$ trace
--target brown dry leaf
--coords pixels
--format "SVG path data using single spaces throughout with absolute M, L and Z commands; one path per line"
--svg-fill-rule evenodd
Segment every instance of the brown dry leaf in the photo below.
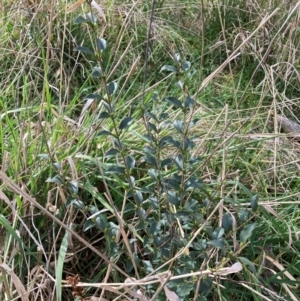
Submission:
M 240 272 L 243 268 L 241 263 L 239 262 L 237 262 L 232 265 L 232 266 L 227 268 L 223 268 L 214 273 L 215 274 L 221 276 L 223 276 L 231 274 Z
M 28 294 L 24 286 L 18 277 L 8 265 L 4 263 L 3 262 L 0 266 L 1 268 L 5 269 L 8 274 L 9 274 L 18 294 L 18 297 L 21 298 L 22 301 L 29 301 L 28 296 Z
M 296 122 L 289 119 L 280 115 L 276 115 L 276 118 L 278 123 L 284 131 L 284 132 L 289 133 L 300 133 L 300 125 Z
M 167 283 L 163 283 L 165 282 L 165 278 L 160 274 L 161 275 L 157 275 L 161 283 L 161 284 L 165 284 L 164 287 L 165 294 L 167 298 L 167 300 L 172 301 L 178 301 L 180 300 L 177 294 L 170 290 L 169 289 L 166 284 Z

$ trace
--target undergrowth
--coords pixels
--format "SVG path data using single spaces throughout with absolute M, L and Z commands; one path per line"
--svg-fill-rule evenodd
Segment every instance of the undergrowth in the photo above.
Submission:
M 298 142 L 295 134 L 281 132 L 278 116 L 285 116 L 296 121 L 299 109 L 299 20 L 299 3 L 291 0 L 288 5 L 278 1 L 250 1 L 238 5 L 232 0 L 216 2 L 160 1 L 146 3 L 123 1 L 78 1 L 67 5 L 62 1 L 1 2 L 0 83 L 1 214 L 0 300 L 218 300 L 299 300 L 299 217 Z

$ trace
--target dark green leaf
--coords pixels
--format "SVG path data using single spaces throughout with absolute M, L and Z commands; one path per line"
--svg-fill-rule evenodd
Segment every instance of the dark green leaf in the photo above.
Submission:
M 159 208 L 159 203 L 157 198 L 153 196 L 152 196 L 148 198 L 148 201 L 151 206 L 155 209 Z
M 74 180 L 73 180 L 69 182 L 68 185 L 68 189 L 71 194 L 76 194 L 77 196 L 78 192 L 78 182 Z
M 80 210 L 84 210 L 85 208 L 85 206 L 83 202 L 79 200 L 75 199 L 74 198 L 71 202 L 71 206 L 72 205 L 76 208 Z
M 86 221 L 83 226 L 83 231 L 85 232 L 90 229 L 94 227 L 95 225 L 93 221 L 91 220 L 86 220 Z
M 107 152 L 105 155 L 105 157 L 111 157 L 116 155 L 120 152 L 118 151 L 120 150 L 113 148 L 108 151 Z
M 199 119 L 193 119 L 189 124 L 188 128 L 190 129 L 191 128 L 201 120 Z
M 133 120 L 133 118 L 131 117 L 125 117 L 121 122 L 119 126 L 120 130 L 123 130 L 129 127 Z
M 87 95 L 84 99 L 92 99 L 101 100 L 104 98 L 99 94 L 91 94 Z
M 143 196 L 141 192 L 140 191 L 136 191 L 135 194 L 135 198 L 137 201 L 139 205 L 141 205 L 143 201 Z
M 148 154 L 153 155 L 155 155 L 156 152 L 155 151 L 153 148 L 147 146 L 143 148 L 143 151 Z
M 208 294 L 211 288 L 212 284 L 212 279 L 208 277 L 206 278 L 201 279 L 201 284 L 199 288 L 199 293 L 203 295 L 204 295 Z
M 105 51 L 107 47 L 107 43 L 105 39 L 101 38 L 97 38 L 97 44 L 98 50 L 103 51 Z
M 207 240 L 205 239 L 201 239 L 193 243 L 193 246 L 195 250 L 201 251 L 206 250 L 207 246 Z
M 178 70 L 175 66 L 169 65 L 165 65 L 161 68 L 160 72 L 161 72 L 165 70 L 171 72 L 177 72 Z
M 81 16 L 78 16 L 74 22 L 74 24 L 79 24 L 88 22 L 87 21 L 87 20 Z
M 102 76 L 102 71 L 100 67 L 97 66 L 93 67 L 93 69 L 91 75 L 93 78 L 98 78 Z
M 107 218 L 105 214 L 101 214 L 98 216 L 97 217 L 95 221 L 97 227 L 103 230 L 105 230 L 107 228 L 107 224 L 108 224 Z
M 110 117 L 110 114 L 104 111 L 105 112 L 102 112 L 99 114 L 98 119 L 105 119 Z
M 112 113 L 114 111 L 114 107 L 110 104 L 104 101 L 103 100 L 103 104 L 106 109 L 109 113 Z
M 149 117 L 150 117 L 156 121 L 157 121 L 157 117 L 152 113 L 148 111 L 144 114 Z
M 182 65 L 181 69 L 184 71 L 186 71 L 190 68 L 191 64 L 189 61 L 185 61 Z
M 53 165 L 55 169 L 57 172 L 61 171 L 61 164 L 57 162 L 53 163 Z
M 178 132 L 182 133 L 184 132 L 184 128 L 183 123 L 181 120 L 177 119 L 173 122 L 174 129 L 175 128 Z
M 110 249 L 109 256 L 112 257 L 116 256 L 120 254 L 119 245 L 120 244 L 115 243 L 117 242 L 111 241 L 110 244 Z
M 194 148 L 195 144 L 193 141 L 186 137 L 185 136 L 181 144 L 181 149 L 184 150 L 189 150 L 193 148 Z
M 121 166 L 115 166 L 108 168 L 106 172 L 107 173 L 115 174 L 119 174 L 124 175 L 125 173 L 125 168 Z
M 108 131 L 104 130 L 102 131 L 101 131 L 96 135 L 99 136 L 103 136 L 112 135 L 112 133 Z
M 47 179 L 46 182 L 50 183 L 63 184 L 63 181 L 60 176 L 61 175 L 55 174 L 53 175 L 52 176 L 52 177 Z
M 225 230 L 226 231 L 230 231 L 232 228 L 233 221 L 232 217 L 230 213 L 227 212 L 223 215 L 222 220 L 222 225 Z
M 248 259 L 244 257 L 238 257 L 238 258 L 243 264 L 248 266 L 252 271 L 255 275 L 257 271 L 256 272 L 256 268 L 253 262 Z
M 173 138 L 170 136 L 166 136 L 162 138 L 161 138 L 159 142 L 159 146 L 162 147 L 167 144 L 171 144 L 173 142 Z
M 180 183 L 176 180 L 170 178 L 168 179 L 163 179 L 162 182 L 168 189 L 175 189 L 173 190 L 178 191 L 180 187 Z
M 98 20 L 97 16 L 95 14 L 88 12 L 90 13 L 88 13 L 85 15 L 88 22 L 89 21 L 91 23 L 96 23 Z
M 254 195 L 251 199 L 251 207 L 254 212 L 256 211 L 258 207 L 258 203 L 259 199 L 258 195 Z
M 135 178 L 132 176 L 130 176 L 130 182 L 132 182 L 128 184 L 131 184 L 129 186 L 134 188 L 135 186 Z
M 37 157 L 44 159 L 49 159 L 49 155 L 47 154 L 38 154 Z
M 135 165 L 135 160 L 133 156 L 129 155 L 126 157 L 126 164 L 129 169 L 132 169 Z
M 195 103 L 194 99 L 189 96 L 187 96 L 184 103 L 184 107 L 187 108 L 192 109 Z
M 168 159 L 164 159 L 161 163 L 161 167 L 163 168 L 167 166 L 169 166 L 173 164 L 173 160 L 170 158 L 166 158 Z
M 158 131 L 155 125 L 156 124 L 154 124 L 150 122 L 147 123 L 149 128 L 157 133 L 158 133 Z
M 216 240 L 218 240 L 222 238 L 224 234 L 225 231 L 224 230 L 222 227 L 219 227 L 215 229 L 212 234 L 212 238 Z
M 246 222 L 248 220 L 250 212 L 248 212 L 250 211 L 244 208 L 243 207 L 240 211 L 239 209 L 238 215 L 241 222 Z
M 178 207 L 180 203 L 180 200 L 177 194 L 175 193 L 177 192 L 171 191 L 167 191 L 167 194 L 166 194 L 168 202 L 169 202 L 175 206 Z
M 112 82 L 110 82 L 107 86 L 108 94 L 111 95 L 115 94 L 116 91 L 118 86 L 116 82 L 114 81 Z
M 200 188 L 198 189 L 203 189 L 203 181 L 202 183 L 201 179 L 197 178 L 192 176 L 193 177 L 191 177 L 187 180 L 185 184 L 185 188 L 186 190 L 191 189 Z
M 174 97 L 166 97 L 168 98 L 163 99 L 172 105 L 176 107 L 177 107 L 181 108 L 182 106 L 182 105 L 181 101 Z
M 152 179 L 157 180 L 158 174 L 158 173 L 154 168 L 153 170 L 152 168 L 148 170 L 148 174 Z
M 74 50 L 74 51 L 78 51 L 89 54 L 94 55 L 94 53 L 90 48 L 82 46 L 77 46 L 79 47 L 75 47 Z
M 256 223 L 251 223 L 253 224 L 250 224 L 244 227 L 245 228 L 241 231 L 240 236 L 240 241 L 244 243 L 251 237 L 252 233 L 256 226 Z
M 158 167 L 157 164 L 156 158 L 154 156 L 146 155 L 143 157 L 145 161 L 151 165 L 156 168 Z
M 213 239 L 215 240 L 211 240 L 206 243 L 216 248 L 220 249 L 224 248 L 225 244 L 223 240 L 224 239 Z
M 180 154 L 178 154 L 174 159 L 174 163 L 175 163 L 179 170 L 183 170 L 183 156 Z

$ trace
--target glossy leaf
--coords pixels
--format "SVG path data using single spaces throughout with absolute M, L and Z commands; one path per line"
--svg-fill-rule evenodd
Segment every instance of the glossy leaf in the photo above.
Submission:
M 174 163 L 175 163 L 179 170 L 183 170 L 183 156 L 180 154 L 178 154 L 174 159 Z
M 105 112 L 102 112 L 99 114 L 98 119 L 106 119 L 110 117 L 110 114 L 109 113 L 104 111 Z
M 192 109 L 195 103 L 194 99 L 189 96 L 187 96 L 184 103 L 184 107 L 187 108 Z
M 84 17 L 80 16 L 78 16 L 74 22 L 74 24 L 80 24 L 88 22 L 87 21 Z
M 52 177 L 47 179 L 46 182 L 50 183 L 63 184 L 63 181 L 61 177 L 59 176 L 61 175 L 55 174 L 53 175 L 52 176 Z
M 165 100 L 166 101 L 172 105 L 176 107 L 177 107 L 181 108 L 182 106 L 182 105 L 181 101 L 174 97 L 169 97 L 165 98 Z
M 177 194 L 175 193 L 177 192 L 172 191 L 168 191 L 166 195 L 167 197 L 168 202 L 169 202 L 175 206 L 177 206 L 175 207 L 179 206 L 180 202 L 180 200 Z
M 200 188 L 198 189 L 203 189 L 203 184 L 202 180 L 193 176 L 191 177 L 187 180 L 185 184 L 185 188 L 186 190 L 191 189 Z
M 183 133 L 184 129 L 184 126 L 182 121 L 178 119 L 176 119 L 173 123 L 174 128 L 178 131 L 178 132 Z
M 211 288 L 212 284 L 212 279 L 209 277 L 205 277 L 207 278 L 202 279 L 199 289 L 199 294 L 200 292 L 203 296 L 204 295 L 208 294 Z M 207 300 L 206 298 L 203 300 Z
M 79 46 L 77 47 L 76 48 L 75 46 L 74 51 L 78 51 L 89 54 L 94 55 L 94 53 L 89 47 Z
M 256 268 L 254 263 L 248 259 L 244 257 L 238 257 L 238 258 L 243 264 L 248 266 L 252 271 L 255 275 L 257 273 Z
M 103 98 L 100 94 L 96 94 L 92 93 L 93 94 L 89 94 L 83 99 L 91 99 L 102 100 Z
M 115 94 L 116 91 L 118 86 L 116 82 L 114 81 L 112 82 L 110 82 L 107 86 L 108 94 L 111 95 Z
M 54 162 L 53 165 L 55 169 L 57 172 L 61 171 L 61 164 L 57 162 Z
M 139 204 L 139 205 L 142 204 L 144 199 L 143 200 L 143 196 L 141 192 L 140 191 L 136 191 L 135 194 L 135 198 Z
M 97 38 L 97 44 L 98 50 L 103 51 L 105 51 L 107 47 L 107 43 L 105 39 L 101 38 Z
M 72 206 L 80 210 L 84 210 L 85 208 L 85 206 L 83 202 L 79 200 L 75 199 L 74 198 L 71 202 L 71 205 L 74 205 Z
M 224 239 L 214 239 L 209 241 L 206 243 L 218 249 L 223 249 L 225 245 L 224 241 L 222 240 Z
M 74 180 L 73 180 L 69 182 L 68 185 L 68 189 L 71 194 L 78 194 L 78 182 Z
M 96 226 L 101 229 L 104 230 L 106 229 L 108 223 L 107 218 L 105 214 L 101 214 L 97 216 L 95 222 Z
M 135 160 L 133 156 L 129 155 L 126 157 L 126 164 L 129 169 L 132 169 L 135 165 Z
M 157 161 L 155 157 L 154 156 L 146 155 L 143 157 L 145 161 L 156 168 L 158 167 L 157 165 Z
M 110 150 L 106 152 L 105 157 L 111 157 L 116 155 L 120 152 L 118 151 L 120 150 L 114 148 L 110 149 Z
M 101 67 L 96 66 L 94 67 L 93 67 L 91 75 L 93 78 L 98 78 L 102 76 L 102 72 Z
M 258 195 L 254 195 L 251 199 L 251 202 L 250 202 L 252 210 L 255 212 L 258 208 L 258 203 L 259 199 Z
M 251 223 L 253 224 L 250 224 L 244 227 L 245 228 L 241 231 L 240 236 L 240 241 L 244 243 L 251 237 L 252 233 L 256 226 L 256 223 Z
M 152 168 L 148 170 L 148 174 L 152 179 L 157 180 L 158 174 L 158 173 L 154 168 L 153 170 Z
M 133 120 L 133 118 L 131 117 L 125 117 L 121 122 L 119 126 L 120 130 L 123 130 L 129 127 Z
M 99 132 L 98 131 L 97 136 L 105 136 L 112 135 L 112 133 L 108 131 L 104 130 Z
M 83 231 L 85 232 L 94 227 L 95 225 L 95 223 L 91 220 L 86 220 L 86 221 L 83 226 Z
M 225 232 L 223 228 L 221 227 L 219 227 L 215 229 L 212 234 L 212 238 L 217 240 L 222 238 Z
M 156 125 L 150 122 L 147 123 L 149 128 L 155 132 L 158 133 L 158 131 Z
M 117 174 L 124 175 L 125 173 L 125 168 L 121 166 L 115 166 L 108 168 L 106 172 L 106 173 L 113 174 Z
M 191 66 L 191 63 L 188 61 L 184 61 L 184 63 L 183 63 L 181 68 L 183 71 L 187 71 Z
M 232 229 L 233 221 L 232 217 L 230 213 L 227 212 L 223 215 L 222 220 L 222 225 L 225 230 L 226 231 L 230 231 Z
M 248 220 L 250 212 L 246 208 L 242 208 L 240 211 L 239 209 L 238 216 L 241 222 L 246 222 Z
M 44 159 L 49 159 L 49 154 L 38 154 L 37 157 Z
M 177 72 L 178 70 L 175 66 L 169 65 L 165 65 L 161 68 L 160 72 L 165 71 L 173 72 Z
M 98 19 L 96 15 L 92 13 L 90 13 L 90 12 L 85 15 L 86 16 L 86 20 L 91 23 L 97 23 Z

